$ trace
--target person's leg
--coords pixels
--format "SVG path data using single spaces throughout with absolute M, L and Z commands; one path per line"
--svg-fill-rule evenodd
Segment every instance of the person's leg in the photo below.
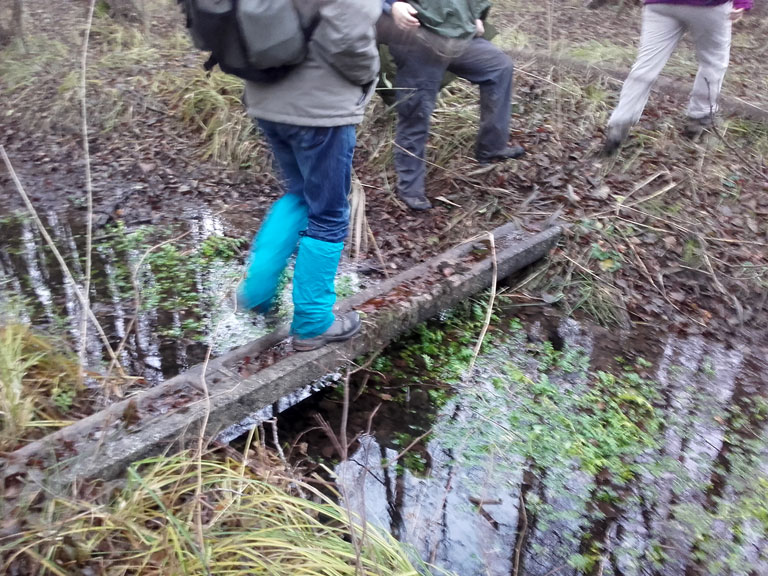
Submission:
M 254 308 L 264 313 L 270 308 L 275 297 L 280 278 L 290 257 L 297 248 L 301 232 L 307 228 L 308 218 L 308 207 L 303 197 L 304 179 L 290 144 L 284 140 L 278 128 L 271 122 L 261 121 L 259 124 L 273 152 L 286 192 L 283 196 L 272 205 L 252 243 L 245 276 L 237 290 L 238 304 L 247 309 Z
M 303 196 L 308 208 L 308 223 L 306 231 L 300 240 L 294 275 L 293 290 L 294 314 L 292 328 L 295 350 L 308 350 L 316 348 L 330 341 L 346 340 L 360 329 L 359 317 L 354 313 L 338 318 L 334 318 L 333 307 L 336 298 L 334 281 L 349 225 L 349 206 L 347 198 L 351 182 L 352 161 L 356 137 L 354 125 L 334 127 L 292 127 L 289 136 L 297 162 L 304 180 Z
M 703 124 L 708 124 L 717 110 L 718 99 L 729 62 L 731 41 L 732 25 L 729 15 L 733 4 L 729 2 L 720 6 L 692 8 L 689 25 L 689 29 L 694 41 L 699 68 L 694 83 L 687 112 L 688 117 Z
M 643 10 L 642 32 L 638 56 L 624 83 L 620 94 L 619 101 L 608 122 L 608 135 L 605 148 L 608 153 L 615 151 L 628 134 L 629 128 L 638 121 L 647 102 L 653 84 L 661 72 L 683 34 L 685 30 L 685 26 L 678 16 L 682 6 L 667 4 L 651 4 L 645 6 Z
M 425 182 L 426 170 L 425 157 L 431 117 L 445 70 L 446 62 L 432 54 L 425 48 L 415 42 L 407 45 L 391 44 L 389 48 L 398 68 L 395 81 L 398 118 L 395 141 L 394 160 L 398 180 L 397 187 L 399 196 L 412 208 L 418 210 L 429 209 L 431 205 L 425 195 Z
M 461 55 L 451 60 L 448 66 L 449 71 L 479 86 L 480 96 L 480 122 L 475 156 L 481 161 L 499 158 L 518 157 L 525 152 L 520 146 L 508 147 L 511 100 L 514 66 L 512 59 L 495 45 L 482 38 L 475 38 Z

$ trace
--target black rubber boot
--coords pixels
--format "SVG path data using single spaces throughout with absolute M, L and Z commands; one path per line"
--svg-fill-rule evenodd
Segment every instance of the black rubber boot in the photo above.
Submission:
M 515 159 L 521 157 L 525 154 L 525 150 L 522 146 L 517 145 L 513 146 L 508 146 L 501 151 L 489 154 L 482 153 L 478 153 L 476 157 L 477 161 L 481 164 L 487 164 L 495 162 L 502 162 L 511 159 Z
M 406 196 L 402 194 L 398 193 L 398 198 L 406 204 L 411 210 L 418 211 L 425 211 L 431 209 L 432 205 L 425 195 L 418 195 Z
M 615 155 L 619 150 L 623 143 L 628 137 L 630 127 L 627 125 L 615 125 L 613 126 L 608 126 L 606 130 L 606 138 L 601 153 L 602 156 L 609 157 Z
M 706 116 L 701 118 L 694 118 L 688 117 L 684 125 L 683 132 L 684 136 L 696 142 L 703 134 L 705 130 L 713 127 L 716 124 L 711 116 Z

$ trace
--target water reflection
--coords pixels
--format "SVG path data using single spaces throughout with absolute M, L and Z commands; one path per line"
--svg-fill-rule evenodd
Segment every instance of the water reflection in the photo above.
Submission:
M 768 575 L 768 446 L 765 422 L 768 412 L 768 370 L 759 354 L 693 337 L 608 332 L 565 320 L 555 326 L 566 360 L 575 349 L 588 354 L 587 370 L 542 370 L 549 357 L 516 337 L 504 339 L 481 357 L 475 377 L 440 408 L 433 406 L 427 425 L 422 404 L 416 411 L 405 394 L 387 401 L 373 420 L 372 434 L 361 436 L 348 460 L 335 467 L 339 488 L 354 509 L 414 547 L 422 558 L 462 575 L 512 575 L 591 574 L 681 576 L 712 574 Z M 617 447 L 612 465 L 604 465 L 583 450 L 593 446 L 598 457 L 615 454 L 605 443 L 627 441 L 610 420 L 589 421 L 590 405 L 572 401 L 595 386 L 597 371 L 616 373 L 638 354 L 653 363 L 646 370 L 653 384 L 653 407 L 647 423 L 652 445 Z M 329 392 L 285 412 L 281 434 L 289 443 L 301 433 L 311 457 L 328 456 L 327 439 L 304 431 L 317 411 L 338 430 L 340 402 Z M 404 446 L 396 440 L 403 431 L 414 437 L 431 425 L 433 432 L 427 445 L 414 448 L 424 453 L 425 471 L 404 461 L 385 467 Z M 383 394 L 363 393 L 351 409 L 349 436 L 366 428 L 364 423 Z M 629 421 L 642 401 L 629 387 L 617 392 Z M 566 448 L 570 437 L 558 434 L 570 424 L 587 427 L 572 430 L 574 440 L 595 433 L 592 443 L 578 445 L 580 456 Z M 533 324 L 527 332 L 550 334 L 553 328 Z M 602 384 L 618 388 L 627 384 L 605 378 Z M 564 444 L 560 447 L 546 441 L 548 437 Z M 636 418 L 641 433 L 646 422 Z M 516 376 L 510 364 L 525 376 Z
M 249 238 L 251 230 L 242 230 L 227 220 L 226 214 L 202 205 L 182 208 L 173 222 L 135 228 L 106 227 L 95 230 L 91 292 L 91 307 L 115 350 L 124 342 L 120 358 L 127 373 L 143 377 L 147 383 L 156 384 L 203 360 L 207 347 L 212 345 L 214 354 L 220 354 L 261 336 L 269 330 L 263 319 L 236 309 L 230 292 L 243 267 L 231 250 L 223 257 L 211 256 L 192 271 L 188 283 L 183 270 L 178 271 L 179 282 L 191 287 L 182 306 L 173 309 L 163 293 L 153 295 L 157 304 L 147 304 L 148 295 L 159 286 L 173 285 L 173 270 L 159 270 L 166 276 L 160 280 L 145 256 L 149 248 L 170 240 L 167 246 L 175 249 L 179 263 L 195 253 L 212 237 Z M 21 214 L 4 216 L 0 222 L 0 298 L 21 302 L 18 313 L 27 317 L 36 325 L 64 336 L 77 348 L 81 335 L 82 310 L 73 285 L 66 278 L 31 220 Z M 84 229 L 78 224 L 83 218 L 81 213 L 41 213 L 44 223 L 81 289 L 84 266 L 83 256 L 85 244 Z M 110 360 L 95 329 L 90 325 L 83 364 L 95 372 L 104 370 Z M 140 260 L 142 265 L 139 281 L 144 293 L 144 304 L 137 309 L 132 274 Z

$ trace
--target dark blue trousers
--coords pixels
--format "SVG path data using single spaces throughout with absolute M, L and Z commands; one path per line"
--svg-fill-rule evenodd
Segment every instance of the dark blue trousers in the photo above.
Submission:
M 258 124 L 270 145 L 278 165 L 287 194 L 295 194 L 306 207 L 308 214 L 308 222 L 305 235 L 326 242 L 343 242 L 347 235 L 349 223 L 349 206 L 347 198 L 350 190 L 352 163 L 356 139 L 356 125 L 348 125 L 329 127 L 310 127 L 260 120 Z
M 452 58 L 442 57 L 416 42 L 406 44 L 390 43 L 389 48 L 397 66 L 396 85 L 398 121 L 396 132 L 394 159 L 398 180 L 398 193 L 407 196 L 419 196 L 424 194 L 426 169 L 425 154 L 430 125 L 430 118 L 435 106 L 438 93 L 446 70 L 479 86 L 480 96 L 480 123 L 475 152 L 481 156 L 491 156 L 505 149 L 508 144 L 512 85 L 514 65 L 510 57 L 493 44 L 482 38 L 474 38 L 460 56 Z

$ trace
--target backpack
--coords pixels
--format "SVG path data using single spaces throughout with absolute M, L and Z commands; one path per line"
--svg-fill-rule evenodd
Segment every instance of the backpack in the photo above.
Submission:
M 309 30 L 302 29 L 299 17 L 292 0 L 177 0 L 186 16 L 186 23 L 194 44 L 197 48 L 212 53 L 204 66 L 208 73 L 218 64 L 222 71 L 250 81 L 265 83 L 274 82 L 281 79 L 306 57 L 308 41 L 316 24 L 312 24 Z

